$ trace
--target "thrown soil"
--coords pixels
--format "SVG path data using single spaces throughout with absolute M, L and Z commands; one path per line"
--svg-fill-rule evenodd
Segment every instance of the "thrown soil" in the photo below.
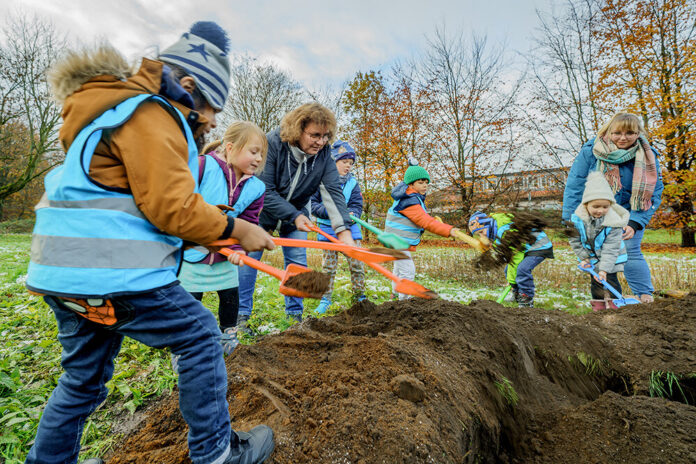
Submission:
M 315 298 L 321 298 L 328 288 L 330 281 L 330 277 L 326 274 L 314 271 L 309 271 L 307 272 L 303 272 L 293 275 L 286 279 L 283 285 L 303 292 Z
M 528 212 L 520 211 L 514 211 L 508 214 L 512 217 L 511 227 L 502 237 L 499 243 L 493 243 L 491 248 L 482 253 L 474 262 L 477 267 L 486 270 L 491 270 L 509 263 L 516 252 L 523 250 L 526 245 L 535 241 L 534 231 L 542 230 L 548 226 L 547 222 L 543 217 Z
M 382 304 L 361 303 L 334 317 L 311 318 L 280 334 L 268 336 L 251 346 L 239 346 L 226 361 L 229 379 L 228 399 L 234 427 L 244 430 L 264 422 L 276 432 L 276 449 L 268 462 L 280 463 L 696 463 L 696 407 L 696 295 L 679 300 L 665 300 L 580 316 L 554 311 L 507 308 L 490 301 L 476 301 L 467 306 L 441 300 L 416 299 Z M 188 463 L 185 427 L 174 395 L 160 401 L 137 430 L 125 439 L 107 463 Z M 661 398 L 648 396 L 663 373 L 672 373 L 682 380 Z

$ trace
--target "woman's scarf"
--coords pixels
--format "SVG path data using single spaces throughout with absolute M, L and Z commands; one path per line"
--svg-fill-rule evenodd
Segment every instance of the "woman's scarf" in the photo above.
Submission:
M 604 174 L 614 194 L 620 191 L 622 187 L 619 170 L 619 165 L 635 158 L 633 173 L 630 203 L 630 208 L 635 211 L 648 210 L 652 205 L 652 195 L 655 189 L 657 178 L 656 161 L 655 156 L 646 138 L 641 135 L 634 146 L 626 150 L 620 149 L 612 142 L 608 136 L 596 138 L 593 148 L 593 153 L 597 160 L 597 170 Z

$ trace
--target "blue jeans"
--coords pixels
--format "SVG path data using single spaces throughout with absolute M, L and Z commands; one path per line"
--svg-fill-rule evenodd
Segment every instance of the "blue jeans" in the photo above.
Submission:
M 179 355 L 179 408 L 189 427 L 188 440 L 190 457 L 195 464 L 210 464 L 225 453 L 230 445 L 231 427 L 226 397 L 227 387 L 227 375 L 219 339 L 221 335 L 214 315 L 178 284 L 157 291 L 114 299 L 115 304 L 128 309 L 128 321 L 113 330 L 92 322 L 66 308 L 53 297 L 48 296 L 44 299 L 54 311 L 58 326 L 58 338 L 63 348 L 61 362 L 64 372 L 47 403 L 39 424 L 35 441 L 27 457 L 26 464 L 77 463 L 81 437 L 86 419 L 106 398 L 108 391 L 105 385 L 114 373 L 114 359 L 119 352 L 123 338 L 127 336 L 155 348 L 170 348 L 173 353 Z
M 534 268 L 544 261 L 545 258 L 540 256 L 527 256 L 519 263 L 517 270 L 516 282 L 517 284 L 519 293 L 523 293 L 533 298 L 535 293 L 535 287 L 532 272 Z
M 251 316 L 253 308 L 253 298 L 257 275 L 257 270 L 247 266 L 241 266 L 239 269 L 239 315 Z M 307 262 L 306 248 L 290 247 L 282 247 L 284 258 L 284 266 L 287 267 L 290 263 L 306 266 Z M 285 302 L 286 306 L 285 311 L 287 315 L 296 314 L 302 314 L 303 310 L 303 298 L 291 297 L 285 296 Z M 279 235 L 284 238 L 288 238 L 306 240 L 308 236 L 306 232 L 296 230 L 288 234 Z M 249 256 L 260 261 L 263 252 L 249 252 Z
M 633 294 L 640 296 L 644 294 L 652 295 L 654 288 L 651 281 L 651 275 L 649 267 L 641 250 L 641 243 L 645 229 L 636 232 L 632 238 L 624 241 L 627 253 L 627 261 L 624 267 L 624 275 Z

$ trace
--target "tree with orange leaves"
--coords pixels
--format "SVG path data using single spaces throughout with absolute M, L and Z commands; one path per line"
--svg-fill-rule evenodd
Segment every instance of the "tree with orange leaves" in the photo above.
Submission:
M 427 166 L 428 150 L 423 145 L 422 116 L 424 112 L 411 89 L 404 80 L 392 82 L 387 79 L 379 72 L 370 71 L 366 73 L 358 72 L 354 78 L 348 85 L 343 96 L 342 104 L 347 123 L 343 129 L 346 139 L 350 141 L 358 153 L 356 173 L 360 181 L 364 199 L 364 210 L 368 218 L 372 211 L 385 211 L 391 202 L 390 195 L 391 188 L 402 180 L 409 159 L 414 159 Z
M 691 0 L 596 0 L 602 14 L 591 26 L 593 35 L 601 41 L 600 52 L 596 58 L 601 68 L 597 97 L 619 109 L 624 109 L 640 114 L 656 145 L 662 149 L 665 188 L 663 197 L 675 214 L 675 225 L 682 229 L 682 246 L 696 246 L 694 235 L 696 227 L 696 4 Z

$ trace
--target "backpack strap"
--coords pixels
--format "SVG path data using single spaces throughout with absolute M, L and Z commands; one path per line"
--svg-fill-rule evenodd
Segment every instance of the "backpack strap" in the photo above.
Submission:
M 206 161 L 206 156 L 204 155 L 199 155 L 199 167 L 198 184 L 200 185 L 204 174 L 204 170 Z

